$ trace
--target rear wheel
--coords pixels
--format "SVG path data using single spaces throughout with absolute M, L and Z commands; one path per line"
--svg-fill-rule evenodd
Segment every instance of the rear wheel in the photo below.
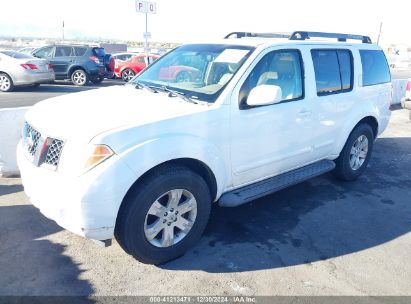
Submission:
M 10 76 L 5 73 L 0 73 L 0 91 L 5 92 L 9 92 L 13 90 L 14 89 L 14 85 L 12 80 L 10 77 Z
M 351 133 L 344 147 L 336 161 L 336 166 L 334 173 L 340 180 L 351 181 L 357 179 L 364 171 L 368 163 L 371 156 L 374 140 L 374 136 L 372 128 L 367 124 L 360 124 Z
M 122 73 L 121 75 L 123 80 L 126 82 L 128 82 L 135 76 L 135 72 L 131 69 L 125 69 Z
M 88 74 L 83 70 L 79 69 L 73 72 L 71 76 L 71 79 L 74 85 L 81 86 L 83 86 L 87 84 L 89 80 Z
M 208 221 L 211 205 L 211 197 L 207 184 L 201 176 L 183 167 L 175 166 L 166 166 L 150 175 L 139 185 L 128 194 L 122 206 L 117 219 L 115 235 L 122 248 L 138 260 L 145 263 L 156 264 L 163 263 L 181 256 L 199 240 Z

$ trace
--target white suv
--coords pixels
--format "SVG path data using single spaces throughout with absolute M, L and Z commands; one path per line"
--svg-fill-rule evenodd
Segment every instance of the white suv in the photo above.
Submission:
M 370 159 L 374 141 L 387 126 L 390 116 L 391 88 L 389 67 L 383 51 L 366 36 L 305 32 L 294 32 L 289 39 L 269 34 L 235 33 L 216 43 L 183 45 L 161 58 L 126 85 L 66 95 L 40 102 L 28 111 L 21 141 L 18 147 L 18 161 L 25 190 L 33 203 L 44 214 L 69 231 L 107 245 L 114 236 L 126 252 L 145 263 L 162 263 L 184 254 L 200 237 L 208 221 L 212 201 L 224 206 L 236 206 L 331 170 L 342 180 L 353 180 L 363 173 Z

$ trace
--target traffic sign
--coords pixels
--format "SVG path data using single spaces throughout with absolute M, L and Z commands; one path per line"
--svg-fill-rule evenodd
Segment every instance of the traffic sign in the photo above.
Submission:
M 156 14 L 156 3 L 154 2 L 140 1 L 136 0 L 136 11 L 141 13 L 145 13 Z

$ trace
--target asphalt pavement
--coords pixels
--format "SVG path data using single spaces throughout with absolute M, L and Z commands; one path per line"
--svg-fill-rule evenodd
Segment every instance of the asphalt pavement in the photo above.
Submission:
M 0 108 L 9 108 L 30 106 L 42 100 L 61 95 L 95 89 L 116 85 L 124 85 L 124 81 L 120 79 L 105 79 L 101 84 L 92 84 L 91 82 L 87 85 L 82 87 L 76 86 L 67 81 L 59 81 L 53 84 L 44 84 L 36 88 L 30 87 L 18 87 L 12 92 L 5 93 L 0 91 Z
M 6 93 L 0 92 L 0 108 L 8 108 L 30 106 L 42 100 L 53 97 L 70 93 L 77 92 L 115 85 L 122 85 L 125 83 L 120 79 L 111 80 L 107 79 L 100 84 L 94 84 L 90 83 L 86 86 L 82 87 L 73 86 L 70 82 L 57 82 L 56 84 L 42 85 L 37 88 L 24 87 L 16 88 L 14 92 Z M 411 78 L 411 70 L 395 69 L 391 71 L 392 75 L 392 79 L 404 79 Z
M 183 257 L 160 266 L 146 265 L 138 262 L 124 252 L 115 241 L 111 247 L 102 248 L 90 241 L 65 231 L 31 205 L 24 193 L 19 179 L 0 179 L 0 295 L 181 295 L 358 295 L 411 296 L 411 203 L 411 127 L 407 111 L 397 108 L 393 113 L 389 127 L 374 146 L 373 156 L 365 173 L 356 182 L 342 182 L 327 174 L 236 208 L 213 207 L 210 221 L 200 242 Z

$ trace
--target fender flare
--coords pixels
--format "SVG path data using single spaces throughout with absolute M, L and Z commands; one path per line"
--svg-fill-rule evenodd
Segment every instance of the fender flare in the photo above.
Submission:
M 378 115 L 374 112 L 369 111 L 371 112 L 361 113 L 361 115 L 356 115 L 355 119 L 347 120 L 347 121 L 341 129 L 332 154 L 338 156 L 341 152 L 347 140 L 351 133 L 359 123 L 363 120 L 367 118 L 371 118 L 374 119 L 377 125 L 377 130 L 378 128 Z M 376 138 L 378 134 L 378 130 L 375 135 L 375 139 Z
M 180 159 L 190 159 L 198 161 L 202 163 L 208 167 L 214 176 L 217 188 L 215 200 L 219 198 L 229 182 L 228 172 L 230 172 L 229 164 L 225 159 L 223 152 L 218 149 L 215 145 L 201 138 L 192 135 L 180 134 L 171 135 L 169 134 L 165 136 L 147 140 L 126 150 L 118 155 L 134 173 L 138 179 L 144 174 L 153 168 L 164 163 Z

